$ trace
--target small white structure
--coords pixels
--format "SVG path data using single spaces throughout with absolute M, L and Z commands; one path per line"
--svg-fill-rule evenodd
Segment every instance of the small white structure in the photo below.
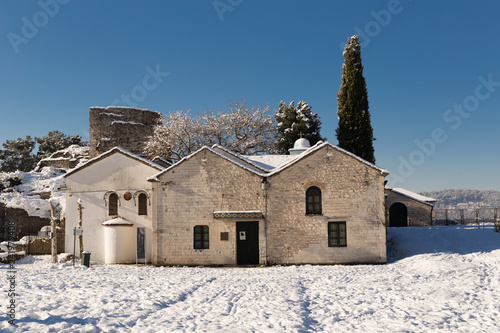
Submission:
M 152 189 L 151 183 L 146 179 L 165 168 L 120 148 L 114 148 L 65 175 L 67 188 L 66 199 L 66 230 L 73 230 L 78 224 L 77 201 L 81 201 L 83 208 L 83 241 L 84 249 L 92 253 L 92 260 L 107 263 L 133 263 L 137 262 L 138 257 L 147 262 L 151 261 L 152 245 L 152 221 L 153 211 L 151 207 Z M 65 246 L 67 252 L 73 252 L 73 238 L 72 233 L 66 232 Z
M 310 141 L 304 138 L 301 138 L 297 140 L 296 141 L 293 148 L 289 149 L 289 154 L 293 156 L 296 155 L 298 155 L 304 152 L 310 148 L 311 148 Z
M 135 249 L 132 245 L 134 244 L 134 224 L 120 217 L 115 218 L 102 223 L 104 227 L 104 250 L 105 258 L 104 262 L 109 264 L 129 262 L 130 258 L 134 258 L 135 253 Z

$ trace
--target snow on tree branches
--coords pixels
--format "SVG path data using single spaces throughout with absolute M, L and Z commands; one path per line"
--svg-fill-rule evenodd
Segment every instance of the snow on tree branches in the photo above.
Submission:
M 215 112 L 207 111 L 201 116 L 193 117 L 186 111 L 176 111 L 164 116 L 162 125 L 155 127 L 153 136 L 148 140 L 144 153 L 150 157 L 158 156 L 169 159 L 178 160 L 190 154 L 204 146 L 220 145 L 240 154 L 247 155 L 269 153 L 274 153 L 275 127 L 274 118 L 269 115 L 269 107 L 262 108 L 256 107 L 246 107 L 246 101 L 231 103 L 228 109 Z
M 326 140 L 320 136 L 321 122 L 319 117 L 316 113 L 312 113 L 311 108 L 306 102 L 300 101 L 295 108 L 293 100 L 289 105 L 286 105 L 284 101 L 281 101 L 275 115 L 277 123 L 277 140 L 276 145 L 279 153 L 284 154 L 288 153 L 289 148 L 292 148 L 295 141 L 301 137 L 308 139 L 312 146 L 321 140 Z

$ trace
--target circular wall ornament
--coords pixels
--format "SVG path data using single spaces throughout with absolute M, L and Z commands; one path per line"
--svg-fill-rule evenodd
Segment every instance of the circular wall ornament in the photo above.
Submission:
M 123 198 L 127 201 L 128 201 L 132 198 L 132 194 L 131 193 L 127 191 L 127 192 L 124 193 Z

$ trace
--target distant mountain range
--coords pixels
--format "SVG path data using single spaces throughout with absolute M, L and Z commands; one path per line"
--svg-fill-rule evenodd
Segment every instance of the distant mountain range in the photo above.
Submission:
M 451 189 L 445 189 L 445 190 L 426 192 L 421 192 L 420 194 L 437 199 L 436 206 L 441 208 L 452 207 L 456 207 L 460 204 L 460 206 L 465 206 L 470 208 L 475 207 L 487 206 L 494 207 L 500 207 L 500 191 L 486 190 Z

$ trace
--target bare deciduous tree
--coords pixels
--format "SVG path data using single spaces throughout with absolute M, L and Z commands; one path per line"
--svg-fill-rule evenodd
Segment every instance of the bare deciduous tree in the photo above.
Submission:
M 196 117 L 191 117 L 188 111 L 176 111 L 164 116 L 163 124 L 155 128 L 154 133 L 146 145 L 145 152 L 150 157 L 158 156 L 178 160 L 203 147 L 217 144 L 243 155 L 270 153 L 275 153 L 276 131 L 274 117 L 269 114 L 269 107 L 261 108 L 256 106 L 248 108 L 245 101 L 231 103 L 228 109 L 216 112 L 206 111 L 203 115 Z

